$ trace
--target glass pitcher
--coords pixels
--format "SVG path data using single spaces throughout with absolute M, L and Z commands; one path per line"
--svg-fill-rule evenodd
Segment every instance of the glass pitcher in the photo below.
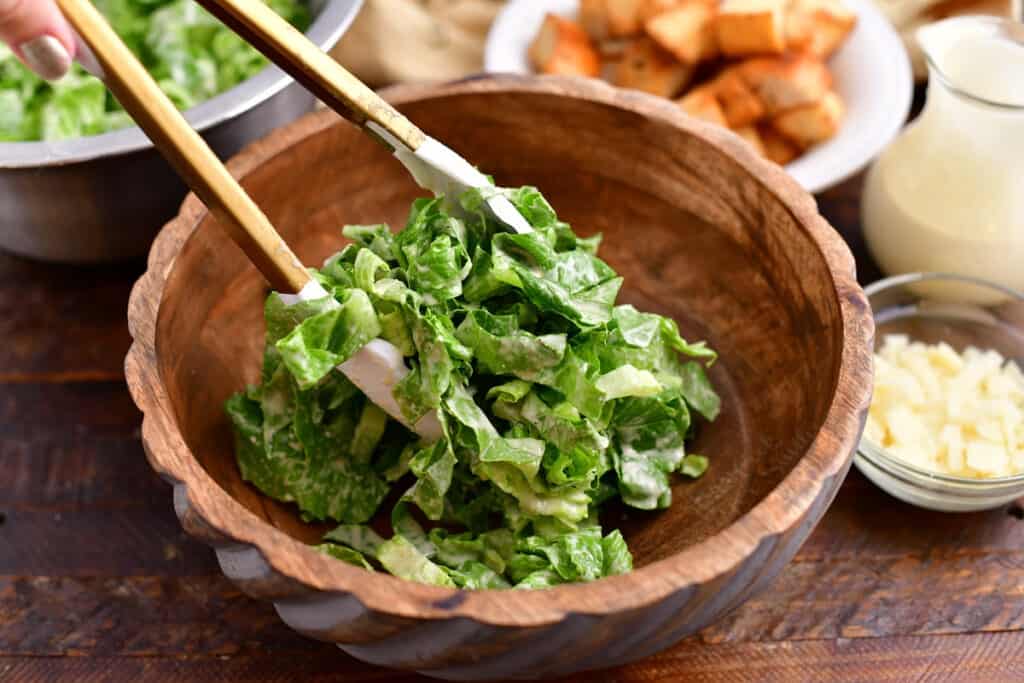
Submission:
M 934 271 L 971 275 L 1024 291 L 1024 26 L 1008 20 L 971 16 L 945 20 L 919 29 L 917 36 L 928 62 L 929 80 L 926 105 L 921 115 L 884 151 L 867 175 L 862 205 L 865 239 L 879 266 L 888 274 Z

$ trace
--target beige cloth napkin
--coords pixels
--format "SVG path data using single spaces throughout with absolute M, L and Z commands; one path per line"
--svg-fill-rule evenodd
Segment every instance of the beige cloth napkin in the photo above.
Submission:
M 332 53 L 344 65 L 368 83 L 376 86 L 409 81 L 451 80 L 482 70 L 484 43 L 491 23 L 505 0 L 365 0 L 364 6 L 353 25 Z
M 484 44 L 489 27 L 505 0 L 365 0 L 364 6 L 354 24 L 333 52 L 339 61 L 368 83 L 378 86 L 399 82 L 455 79 L 482 70 Z M 920 25 L 954 15 L 983 13 L 1005 16 L 1021 16 L 1012 8 L 1022 0 L 874 0 L 903 36 L 913 63 L 916 77 L 923 79 L 926 74 L 923 58 L 912 36 Z

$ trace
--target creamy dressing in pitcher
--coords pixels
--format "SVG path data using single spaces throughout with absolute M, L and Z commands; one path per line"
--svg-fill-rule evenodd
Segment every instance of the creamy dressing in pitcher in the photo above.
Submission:
M 922 115 L 884 152 L 868 175 L 863 206 L 865 237 L 878 263 L 887 274 L 917 271 L 937 271 L 973 275 L 1024 290 L 1024 46 L 994 33 L 992 20 L 954 19 L 935 25 L 940 30 L 920 37 L 931 60 L 928 99 Z M 1003 104 L 993 107 L 980 100 Z

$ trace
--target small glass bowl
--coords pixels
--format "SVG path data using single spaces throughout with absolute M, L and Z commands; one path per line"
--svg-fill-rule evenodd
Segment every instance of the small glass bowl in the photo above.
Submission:
M 914 340 L 932 344 L 944 341 L 959 351 L 968 346 L 995 350 L 1024 367 L 1024 294 L 977 278 L 939 273 L 916 273 L 887 278 L 868 286 L 865 290 L 872 308 L 876 325 L 876 349 L 880 346 L 887 334 L 904 334 Z M 946 475 L 920 468 L 894 456 L 863 435 L 853 462 L 862 473 L 881 488 L 900 500 L 928 509 L 952 512 L 964 512 L 995 508 L 1024 496 L 1024 475 L 983 479 Z

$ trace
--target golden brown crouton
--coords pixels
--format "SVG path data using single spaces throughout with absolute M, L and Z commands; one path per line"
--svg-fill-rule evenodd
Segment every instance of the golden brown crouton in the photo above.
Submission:
M 645 0 L 605 0 L 609 33 L 612 36 L 630 36 L 640 33 L 642 26 L 641 13 Z
M 601 66 L 600 57 L 585 31 L 577 23 L 550 13 L 546 15 L 541 29 L 530 46 L 528 54 L 533 65 L 539 73 L 550 74 L 588 76 L 598 76 Z
M 733 128 L 733 131 L 751 145 L 760 156 L 765 156 L 765 149 L 760 135 L 755 126 L 749 125 L 736 128 Z
M 594 41 L 602 41 L 609 36 L 607 5 L 606 0 L 580 0 L 579 11 L 579 21 L 583 28 Z
M 761 54 L 774 54 L 781 53 L 786 49 L 785 22 L 785 0 L 725 0 L 718 12 L 715 22 L 715 30 L 719 47 L 723 55 L 737 57 Z
M 791 0 L 786 12 L 786 40 L 788 48 L 805 51 L 822 58 L 828 58 L 841 46 L 856 25 L 856 15 L 844 6 L 840 0 Z
M 640 13 L 641 22 L 645 22 L 652 17 L 674 8 L 686 2 L 688 0 L 644 0 Z
M 757 130 L 760 137 L 765 157 L 770 160 L 780 165 L 785 165 L 797 157 L 800 151 L 796 145 L 767 125 L 758 125 Z
M 693 76 L 693 67 L 679 62 L 671 55 L 663 50 L 648 37 L 641 37 L 634 40 L 624 54 L 616 70 L 615 84 L 622 87 L 635 89 L 665 97 L 673 97 L 685 87 Z
M 839 128 L 844 112 L 844 105 L 836 93 L 828 92 L 818 102 L 787 110 L 775 116 L 772 120 L 772 125 L 777 131 L 804 149 L 829 139 L 835 135 Z
M 609 37 L 629 37 L 640 33 L 642 26 L 642 11 L 647 0 L 580 0 L 579 13 L 580 22 L 589 35 L 597 42 Z
M 713 25 L 715 9 L 702 0 L 690 0 L 684 4 L 651 17 L 644 24 L 645 31 L 660 45 L 682 61 L 691 64 L 715 57 L 718 52 Z
M 821 60 L 811 55 L 799 54 L 780 57 L 769 57 L 749 59 L 736 67 L 743 78 L 752 89 L 764 105 L 768 116 L 785 110 L 814 103 L 821 99 L 831 86 L 832 82 L 831 74 Z
M 678 100 L 678 104 L 687 114 L 721 126 L 726 127 L 726 120 L 719 103 L 711 89 L 705 85 L 692 90 L 683 97 Z
M 603 59 L 601 65 L 599 77 L 606 82 L 614 83 L 621 63 L 621 59 Z
M 713 81 L 711 86 L 720 104 L 729 127 L 734 129 L 750 125 L 765 116 L 765 106 L 737 70 L 731 68 L 724 71 Z
M 622 58 L 632 42 L 631 38 L 608 38 L 597 43 L 597 48 L 599 53 L 603 59 L 616 61 Z

